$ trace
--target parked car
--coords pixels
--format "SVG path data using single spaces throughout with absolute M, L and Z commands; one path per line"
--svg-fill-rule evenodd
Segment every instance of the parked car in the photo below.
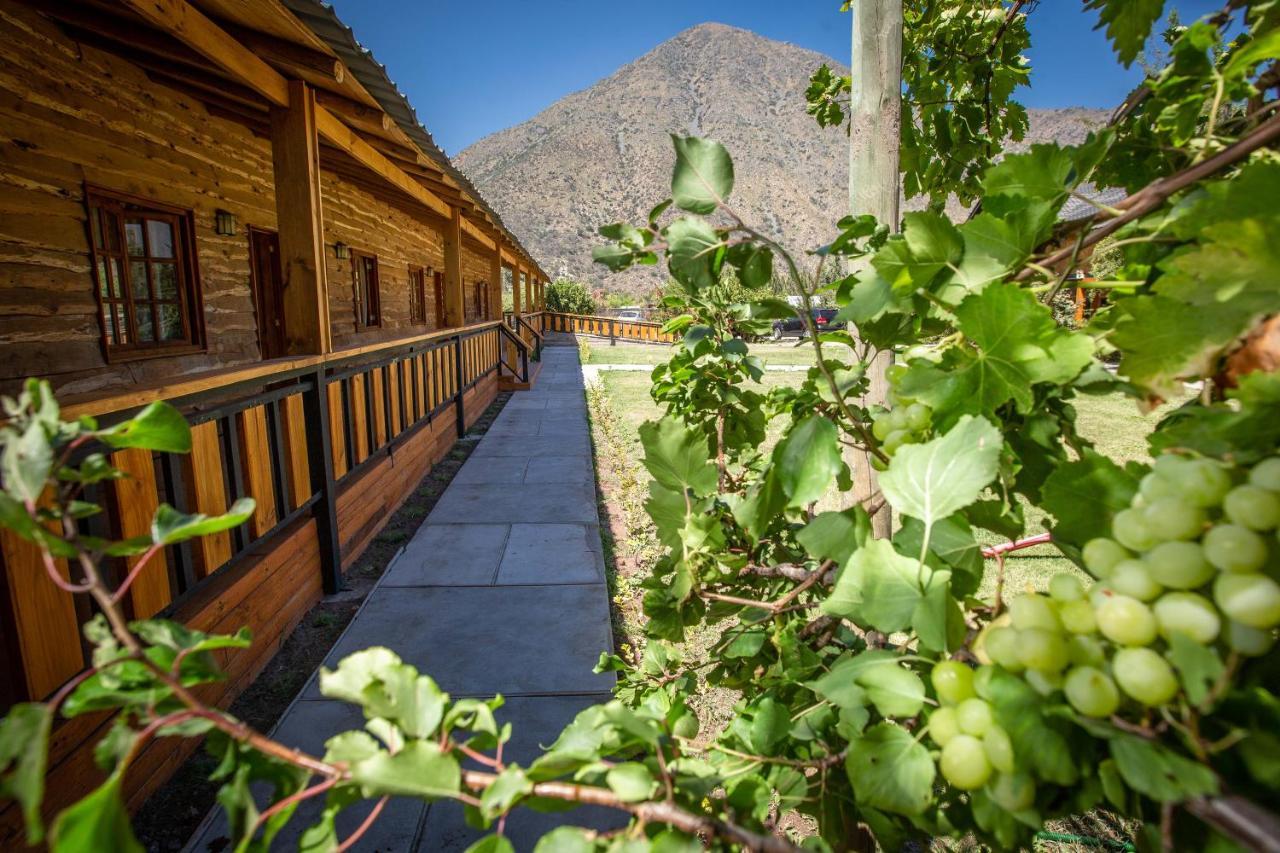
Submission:
M 771 339 L 775 341 L 780 340 L 784 337 L 804 337 L 807 333 L 807 328 L 798 315 L 781 320 L 775 321 L 772 328 Z M 811 311 L 814 327 L 819 331 L 827 331 L 845 328 L 845 323 L 836 321 L 837 309 L 819 308 Z
M 640 321 L 643 319 L 639 311 L 630 310 L 628 311 L 621 311 L 616 316 L 616 320 L 627 321 Z

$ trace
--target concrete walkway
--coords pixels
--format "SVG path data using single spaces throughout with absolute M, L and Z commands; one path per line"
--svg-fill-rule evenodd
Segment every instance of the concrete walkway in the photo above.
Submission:
M 576 348 L 556 346 L 543 350 L 543 367 L 535 389 L 514 394 L 421 527 L 390 566 L 326 660 L 330 669 L 347 654 L 371 646 L 386 646 L 430 676 L 455 698 L 505 695 L 507 704 L 497 712 L 499 724 L 510 720 L 515 733 L 503 756 L 527 765 L 581 709 L 608 698 L 614 676 L 591 673 L 601 651 L 612 647 L 593 467 L 581 368 Z M 461 851 L 484 834 L 465 826 L 461 805 L 394 799 L 355 849 L 367 851 Z M 313 677 L 274 731 L 277 739 L 320 755 L 326 739 L 341 731 L 363 727 L 362 713 L 354 706 L 322 698 Z M 553 815 L 517 810 L 507 820 L 506 832 L 518 851 L 531 850 L 538 837 L 562 822 L 606 828 L 617 823 L 614 814 L 592 809 Z M 320 802 L 305 804 L 272 849 L 297 850 L 297 835 L 318 816 Z M 226 824 L 216 811 L 190 849 L 216 851 Z M 340 838 L 356 829 L 372 803 L 347 808 L 339 820 Z

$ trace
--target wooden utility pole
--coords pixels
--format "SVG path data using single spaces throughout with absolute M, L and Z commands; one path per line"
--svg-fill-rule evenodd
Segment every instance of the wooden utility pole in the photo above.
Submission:
M 849 164 L 849 188 L 850 214 L 872 214 L 895 233 L 899 227 L 900 172 L 899 163 L 901 107 L 903 23 L 902 0 L 860 0 L 852 5 L 852 41 Z M 864 404 L 885 403 L 888 389 L 886 370 L 893 360 L 890 351 L 878 354 L 869 369 L 870 386 Z M 870 464 L 871 454 L 860 451 L 855 466 L 855 497 L 866 498 L 877 492 L 877 477 Z M 875 536 L 887 538 L 892 534 L 891 512 L 887 505 L 872 518 Z

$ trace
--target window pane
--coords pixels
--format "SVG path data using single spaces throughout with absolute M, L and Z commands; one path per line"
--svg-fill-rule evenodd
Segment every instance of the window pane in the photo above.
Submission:
M 120 252 L 119 235 L 118 229 L 119 225 L 117 216 L 111 211 L 103 209 L 99 211 L 104 235 L 104 243 L 106 251 L 115 252 Z
M 93 242 L 95 247 L 101 249 L 103 246 L 101 217 L 100 210 L 93 206 L 90 210 L 90 225 Z
M 110 297 L 110 279 L 108 269 L 107 261 L 100 258 L 97 262 L 97 273 L 99 285 L 99 293 L 104 298 Z
M 118 339 L 118 343 L 127 345 L 130 341 L 128 326 L 126 321 L 125 306 L 122 304 L 117 304 L 115 308 L 116 320 L 116 327 Z
M 131 261 L 129 265 L 129 275 L 132 293 L 135 301 L 150 299 L 145 262 Z
M 137 332 L 139 342 L 151 342 L 155 341 L 155 333 L 153 317 L 151 311 L 151 306 L 148 304 L 135 305 L 136 312 Z
M 164 341 L 175 341 L 184 339 L 182 319 L 179 306 L 175 304 L 158 304 L 160 319 L 160 339 Z
M 118 299 L 123 297 L 123 274 L 122 261 L 117 258 L 110 259 L 112 297 Z
M 178 300 L 178 278 L 175 263 L 152 263 L 152 274 L 156 289 L 156 298 L 163 300 Z
M 170 258 L 174 256 L 174 249 L 173 228 L 170 222 L 154 220 L 147 220 L 146 224 L 149 244 L 150 257 Z
M 143 232 L 143 221 L 139 219 L 126 219 L 125 224 L 125 235 L 128 254 L 132 256 L 141 256 L 145 255 Z
M 106 339 L 109 344 L 116 342 L 115 337 L 115 332 L 111 304 L 104 304 L 102 308 L 102 317 L 105 335 Z

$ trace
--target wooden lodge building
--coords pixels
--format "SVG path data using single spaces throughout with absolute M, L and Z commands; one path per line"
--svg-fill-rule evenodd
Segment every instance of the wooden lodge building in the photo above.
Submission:
M 225 705 L 253 679 L 307 610 L 331 590 L 395 508 L 496 395 L 500 386 L 528 387 L 546 275 L 478 192 L 437 147 L 380 65 L 320 0 L 0 0 L 0 392 L 13 393 L 28 375 L 50 379 L 68 411 L 111 420 L 160 398 L 177 404 L 193 422 L 193 453 L 182 456 L 121 451 L 112 460 L 133 476 L 103 485 L 91 497 L 107 510 L 85 527 L 114 537 L 142 534 L 161 500 L 188 511 L 222 512 L 237 496 L 253 495 L 259 507 L 245 528 L 169 549 L 145 569 L 125 600 L 134 618 L 161 614 L 206 631 L 254 630 L 253 649 L 223 658 L 231 677 L 206 693 Z M 54 588 L 29 544 L 0 531 L 0 706 L 47 698 L 85 668 L 87 651 L 78 627 L 92 615 L 91 605 Z M 102 780 L 90 751 L 110 721 L 100 714 L 57 723 L 51 746 L 47 810 L 63 808 Z M 170 775 L 191 749 L 159 739 L 144 751 L 127 775 L 133 808 Z M 21 848 L 18 808 L 0 804 L 0 849 Z M 513 281 L 514 315 L 502 318 L 503 280 Z

